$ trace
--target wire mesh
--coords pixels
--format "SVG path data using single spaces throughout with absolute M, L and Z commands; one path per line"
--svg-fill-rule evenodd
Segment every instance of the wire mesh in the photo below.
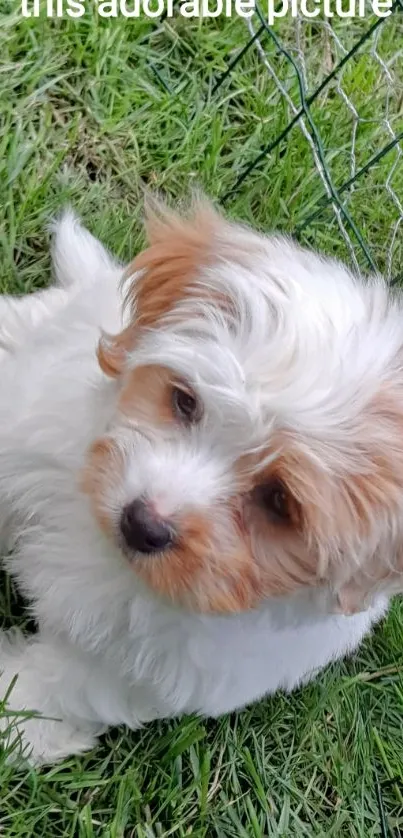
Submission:
M 271 28 L 263 9 L 257 4 L 254 13 L 244 24 L 244 42 L 227 57 L 225 69 L 213 78 L 203 73 L 203 66 L 197 66 L 206 101 L 220 109 L 229 100 L 238 99 L 242 111 L 242 98 L 247 85 L 266 86 L 266 113 L 261 119 L 267 139 L 257 147 L 254 138 L 247 139 L 232 166 L 232 184 L 218 197 L 228 208 L 246 191 L 256 196 L 255 207 L 263 194 L 268 194 L 270 179 L 282 164 L 286 148 L 295 146 L 299 132 L 298 153 L 310 156 L 312 162 L 309 197 L 304 201 L 304 182 L 295 185 L 301 196 L 290 224 L 291 231 L 304 242 L 326 247 L 326 236 L 330 229 L 336 228 L 343 253 L 355 267 L 382 271 L 392 283 L 403 278 L 403 0 L 394 0 L 390 16 L 384 18 L 373 15 L 369 9 L 365 19 L 316 18 L 312 21 L 301 16 L 284 18 Z M 167 92 L 180 95 L 189 78 L 189 65 L 178 69 L 177 79 L 167 79 L 163 62 L 160 67 L 153 64 L 151 69 Z M 246 82 L 252 55 L 255 78 Z M 375 201 L 380 212 L 372 212 Z
M 318 176 L 323 184 L 323 193 L 316 205 L 298 225 L 295 232 L 300 233 L 314 223 L 330 205 L 354 265 L 358 268 L 357 245 L 371 270 L 377 270 L 376 259 L 349 206 L 349 199 L 358 184 L 384 157 L 388 157 L 388 167 L 384 183 L 385 196 L 394 204 L 395 218 L 385 248 L 387 252 L 386 273 L 390 281 L 398 281 L 399 274 L 393 275 L 399 233 L 403 220 L 403 203 L 393 185 L 393 177 L 402 160 L 403 121 L 402 100 L 403 57 L 402 42 L 393 56 L 382 54 L 381 33 L 393 18 L 376 18 L 350 46 L 346 46 L 329 19 L 321 20 L 319 24 L 323 32 L 323 68 L 330 68 L 318 84 L 314 67 L 308 65 L 304 48 L 305 29 L 313 25 L 301 16 L 296 17 L 293 35 L 284 42 L 266 22 L 261 9 L 256 7 L 256 22 L 248 20 L 250 40 L 215 85 L 216 92 L 249 48 L 257 49 L 262 62 L 277 89 L 287 103 L 291 117 L 281 132 L 251 160 L 237 178 L 233 187 L 223 198 L 225 203 L 240 189 L 246 180 L 290 134 L 296 124 L 306 139 Z M 334 181 L 329 153 L 335 151 L 327 148 L 316 123 L 313 107 L 330 88 L 336 91 L 340 101 L 339 107 L 346 107 L 350 119 L 349 176 L 339 184 Z M 376 71 L 374 86 L 383 87 L 384 93 L 378 112 L 367 116 L 361 115 L 366 103 L 362 101 L 362 91 L 355 97 L 349 90 L 352 84 L 344 83 L 344 79 L 356 54 L 363 50 Z M 378 148 L 373 155 L 362 157 L 357 142 L 360 128 L 365 122 L 373 126 L 372 138 Z M 286 75 L 279 66 L 279 57 L 283 57 L 291 67 L 297 81 L 297 96 L 292 97 Z M 403 10 L 402 0 L 396 0 L 392 8 L 392 15 L 399 15 Z M 274 49 L 265 49 L 264 38 L 268 39 Z M 400 60 L 401 76 L 397 75 Z

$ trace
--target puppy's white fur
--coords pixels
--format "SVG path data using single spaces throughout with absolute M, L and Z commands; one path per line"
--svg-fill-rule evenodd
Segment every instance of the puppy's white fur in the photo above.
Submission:
M 281 596 L 267 597 L 248 610 L 232 614 L 199 613 L 182 602 L 170 602 L 147 585 L 111 538 L 102 532 L 78 481 L 91 443 L 106 434 L 118 441 L 126 461 L 122 482 L 111 485 L 105 505 L 112 520 L 128 501 L 145 493 L 158 499 L 160 515 L 171 516 L 184 509 L 212 508 L 231 493 L 231 464 L 247 451 L 259 451 L 272 426 L 294 428 L 310 441 L 312 457 L 320 461 L 326 444 L 337 462 L 352 441 L 344 430 L 388 373 L 402 344 L 401 315 L 380 279 L 366 288 L 342 267 L 305 252 L 284 239 L 266 239 L 238 229 L 236 244 L 242 259 L 227 251 L 219 266 L 207 266 L 200 280 L 208 289 L 230 289 L 238 313 L 235 328 L 209 302 L 201 315 L 192 298 L 179 301 L 180 319 L 167 317 L 160 328 L 149 330 L 129 353 L 128 367 L 163 364 L 196 384 L 204 404 L 205 418 L 200 433 L 170 435 L 119 416 L 115 410 L 122 383 L 101 373 L 95 352 L 101 329 L 112 335 L 122 330 L 121 268 L 69 214 L 57 225 L 54 260 L 58 286 L 17 303 L 2 299 L 0 311 L 4 342 L 1 360 L 0 453 L 0 511 L 3 545 L 9 552 L 8 567 L 32 605 L 40 630 L 33 638 L 3 634 L 0 640 L 1 691 L 5 694 L 15 675 L 19 676 L 8 698 L 9 709 L 34 711 L 41 715 L 12 724 L 8 736 L 18 731 L 24 751 L 34 763 L 51 762 L 91 747 L 105 726 L 124 723 L 133 728 L 152 719 L 194 712 L 214 717 L 244 705 L 278 689 L 292 690 L 328 663 L 354 650 L 386 608 L 390 591 L 386 585 L 375 587 L 369 607 L 350 616 L 334 612 L 336 578 L 323 579 Z

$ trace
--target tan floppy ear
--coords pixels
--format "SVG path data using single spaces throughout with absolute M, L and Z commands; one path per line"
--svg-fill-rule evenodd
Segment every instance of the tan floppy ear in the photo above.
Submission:
M 117 377 L 123 372 L 127 355 L 135 345 L 137 335 L 140 329 L 151 328 L 181 300 L 186 296 L 197 277 L 201 267 L 208 265 L 213 258 L 215 232 L 221 219 L 210 203 L 200 199 L 195 200 L 185 215 L 173 211 L 161 202 L 148 196 L 146 203 L 146 214 L 145 225 L 149 246 L 136 257 L 126 270 L 123 281 L 126 286 L 125 306 L 129 313 L 129 323 L 121 333 L 115 336 L 103 335 L 98 346 L 98 361 L 103 371 L 110 377 Z
M 382 591 L 391 596 L 403 591 L 403 393 L 399 379 L 394 385 L 384 386 L 373 400 L 363 420 L 360 439 L 365 467 L 360 474 L 358 469 L 346 482 L 345 493 L 348 497 L 351 523 L 353 527 L 358 551 L 358 561 L 346 553 L 342 571 L 344 577 L 337 591 L 340 611 L 345 614 L 351 614 L 367 609 L 376 594 Z
M 136 334 L 135 324 L 131 324 L 118 335 L 111 335 L 104 333 L 99 340 L 97 350 L 97 357 L 99 365 L 104 373 L 109 377 L 116 378 L 123 373 L 128 352 L 132 349 L 135 343 L 135 332 Z
M 363 569 L 355 574 L 351 579 L 341 586 L 337 594 L 337 610 L 346 615 L 351 615 L 366 610 L 372 603 L 375 596 L 381 592 L 390 596 L 403 593 L 403 550 L 399 550 L 396 556 L 385 553 L 377 552 Z

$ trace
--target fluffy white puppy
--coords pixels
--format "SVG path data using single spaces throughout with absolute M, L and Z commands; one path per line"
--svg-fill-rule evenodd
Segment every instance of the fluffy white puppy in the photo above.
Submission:
M 10 302 L 3 299 L 2 324 L 7 336 L 1 361 L 0 452 L 0 509 L 3 546 L 9 551 L 8 568 L 31 603 L 40 630 L 34 637 L 0 635 L 0 688 L 11 711 L 34 711 L 6 728 L 10 742 L 17 733 L 21 747 L 34 763 L 50 762 L 91 747 L 105 726 L 124 723 L 133 728 L 152 719 L 193 712 L 215 717 L 281 688 L 291 690 L 331 661 L 352 651 L 385 611 L 390 595 L 403 586 L 403 307 L 379 277 L 364 283 L 339 264 L 303 250 L 285 238 L 263 236 L 225 220 L 203 203 L 184 218 L 161 208 L 148 218 L 149 245 L 125 272 L 70 215 L 57 226 L 54 262 L 60 287 L 23 303 L 17 329 Z M 123 321 L 121 287 L 126 297 Z

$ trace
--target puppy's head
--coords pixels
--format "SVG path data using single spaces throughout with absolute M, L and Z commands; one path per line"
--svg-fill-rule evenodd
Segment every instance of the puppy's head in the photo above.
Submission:
M 344 613 L 364 608 L 376 590 L 403 588 L 403 419 L 402 322 L 398 306 L 381 281 L 359 283 L 343 267 L 302 250 L 285 239 L 265 237 L 225 220 L 203 202 L 184 217 L 160 207 L 149 212 L 147 228 L 149 244 L 127 270 L 127 325 L 120 334 L 101 338 L 97 357 L 106 375 L 117 379 L 118 394 L 113 424 L 89 451 L 83 481 L 100 526 L 123 551 L 139 576 L 158 593 L 187 607 L 206 612 L 233 612 L 255 607 L 266 597 L 289 594 L 305 587 L 327 586 Z

